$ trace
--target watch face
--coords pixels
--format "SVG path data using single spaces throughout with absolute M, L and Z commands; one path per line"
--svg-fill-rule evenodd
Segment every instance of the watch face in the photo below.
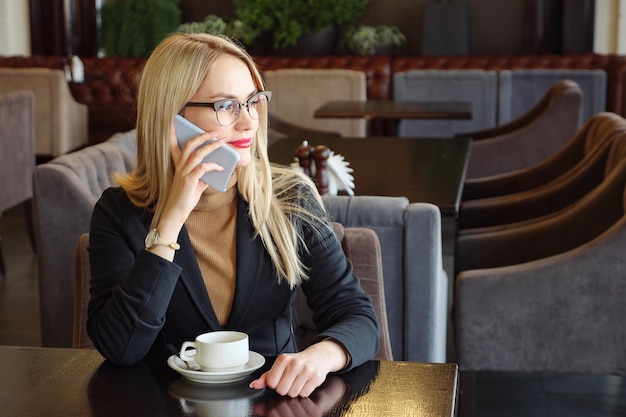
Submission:
M 145 247 L 149 249 L 155 247 L 159 238 L 158 234 L 156 230 L 157 229 L 151 229 L 148 233 L 145 239 Z

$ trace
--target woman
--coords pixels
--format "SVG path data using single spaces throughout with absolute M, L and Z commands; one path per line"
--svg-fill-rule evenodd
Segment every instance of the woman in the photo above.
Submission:
M 90 230 L 91 294 L 87 327 L 90 338 L 106 359 L 125 366 L 144 359 L 162 362 L 186 340 L 193 340 L 198 334 L 217 329 L 241 330 L 249 335 L 251 350 L 268 357 L 278 357 L 271 369 L 250 384 L 258 390 L 267 386 L 286 396 L 307 396 L 332 372 L 348 370 L 372 358 L 378 350 L 378 320 L 368 297 L 362 290 L 334 234 L 315 187 L 309 179 L 288 168 L 270 166 L 267 154 L 267 101 L 261 76 L 251 57 L 227 39 L 204 34 L 172 34 L 157 47 L 145 65 L 138 91 L 137 166 L 131 174 L 116 178 L 120 186 L 106 190 L 94 208 Z M 293 289 L 301 284 L 321 330 L 319 341 L 298 353 L 291 328 Z M 225 193 L 215 191 L 199 179 L 206 173 L 224 169 L 213 163 L 201 163 L 204 157 L 221 146 L 229 146 L 241 156 Z M 178 113 L 207 132 L 186 142 L 182 149 L 178 146 L 172 120 Z

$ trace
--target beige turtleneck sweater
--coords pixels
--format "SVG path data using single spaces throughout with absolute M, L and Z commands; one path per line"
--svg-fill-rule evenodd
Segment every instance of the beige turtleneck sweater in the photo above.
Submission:
M 237 179 L 236 169 L 225 192 L 219 192 L 210 187 L 204 192 L 195 208 L 185 222 L 212 305 L 220 324 L 224 326 L 229 317 L 232 306 L 235 291 L 236 271 L 236 230 L 237 208 L 237 190 L 235 186 Z

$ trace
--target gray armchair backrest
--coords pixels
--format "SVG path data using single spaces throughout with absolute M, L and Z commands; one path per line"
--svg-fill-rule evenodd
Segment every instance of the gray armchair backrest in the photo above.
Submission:
M 135 130 L 115 135 L 107 141 L 75 152 L 63 155 L 36 167 L 33 178 L 34 192 L 33 204 L 35 233 L 38 251 L 38 268 L 40 292 L 40 306 L 42 345 L 56 347 L 71 347 L 72 339 L 72 329 L 74 274 L 73 256 L 76 243 L 82 233 L 88 232 L 91 215 L 94 206 L 103 191 L 112 184 L 111 174 L 115 172 L 126 172 L 134 168 L 136 157 L 136 141 Z
M 35 167 L 34 132 L 34 95 L 31 91 L 23 90 L 0 94 L 0 216 L 4 211 L 30 199 L 33 194 L 31 177 Z
M 579 84 L 583 92 L 583 122 L 596 113 L 605 111 L 606 101 L 606 80 L 607 76 L 605 70 L 571 69 L 529 69 L 503 70 L 498 73 L 498 123 L 505 123 L 522 115 L 534 105 L 554 83 L 564 80 L 571 80 Z
M 471 101 L 472 120 L 402 120 L 398 126 L 398 136 L 405 137 L 450 137 L 460 132 L 478 130 L 495 126 L 497 122 L 497 75 L 495 71 L 473 70 L 464 69 L 456 70 L 413 70 L 395 73 L 393 79 L 393 99 L 397 101 Z
M 324 201 L 331 218 L 347 227 L 365 227 L 373 229 L 378 236 L 381 245 L 385 294 L 390 336 L 394 360 L 433 362 L 446 362 L 446 333 L 448 301 L 448 280 L 442 265 L 441 236 L 441 216 L 438 207 L 428 203 L 411 203 L 403 197 L 361 196 L 324 196 Z

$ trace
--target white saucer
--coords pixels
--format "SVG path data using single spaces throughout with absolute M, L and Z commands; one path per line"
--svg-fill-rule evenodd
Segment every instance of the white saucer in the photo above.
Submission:
M 252 398 L 262 393 L 264 391 L 250 388 L 247 381 L 242 380 L 231 383 L 217 384 L 200 384 L 189 380 L 185 378 L 179 378 L 168 387 L 168 392 L 175 397 L 181 399 L 188 401 L 218 401 L 235 399 Z
M 169 367 L 176 371 L 188 380 L 199 383 L 210 384 L 221 384 L 239 381 L 243 379 L 250 374 L 265 364 L 265 357 L 255 352 L 249 351 L 249 361 L 245 364 L 243 369 L 220 371 L 209 371 L 193 370 L 183 361 L 178 356 L 174 355 L 169 357 L 167 362 Z

